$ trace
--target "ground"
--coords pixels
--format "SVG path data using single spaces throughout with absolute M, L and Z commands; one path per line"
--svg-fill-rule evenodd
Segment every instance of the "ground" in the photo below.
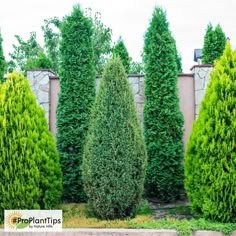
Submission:
M 153 217 L 156 219 L 172 218 L 179 219 L 188 219 L 188 220 L 193 218 L 190 208 L 188 200 L 181 200 L 177 201 L 174 203 L 162 203 L 158 202 L 158 200 L 154 198 L 149 198 L 148 200 L 150 208 L 153 210 Z

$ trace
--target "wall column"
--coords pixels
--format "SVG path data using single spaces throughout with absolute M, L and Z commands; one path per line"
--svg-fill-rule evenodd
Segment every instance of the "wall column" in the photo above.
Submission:
M 36 97 L 36 99 L 39 105 L 44 109 L 46 118 L 47 118 L 47 121 L 49 121 L 49 104 L 50 100 L 49 95 L 49 77 L 51 76 L 55 76 L 54 72 L 50 70 L 46 69 L 34 69 L 32 70 L 27 70 L 27 77 L 29 81 L 30 85 L 31 88 Z
M 210 74 L 213 68 L 213 65 L 211 64 L 208 64 L 204 65 L 196 65 L 191 68 L 194 78 L 194 87 L 195 105 L 195 119 L 196 119 L 199 113 L 199 110 L 201 102 L 205 94 L 206 89 L 210 79 Z

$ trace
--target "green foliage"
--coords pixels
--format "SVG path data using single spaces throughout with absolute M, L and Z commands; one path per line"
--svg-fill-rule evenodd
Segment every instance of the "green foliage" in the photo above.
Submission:
M 139 228 L 146 229 L 175 229 L 182 236 L 192 236 L 194 231 L 200 230 L 215 231 L 224 233 L 224 235 L 231 235 L 235 230 L 236 232 L 236 224 L 226 223 L 225 224 L 217 222 L 207 221 L 203 219 L 194 220 L 184 220 L 166 219 L 162 219 L 157 221 L 152 221 L 142 224 L 134 223 L 130 223 L 130 226 L 136 228 L 141 229 Z
M 146 191 L 149 196 L 154 196 L 163 201 L 171 201 L 179 197 L 183 184 L 183 168 L 182 164 L 183 158 L 183 131 L 182 127 L 184 122 L 182 113 L 180 112 L 177 85 L 177 69 L 176 60 L 177 54 L 175 42 L 168 28 L 168 24 L 165 13 L 162 9 L 157 7 L 154 11 L 150 26 L 145 36 L 144 56 L 145 70 L 145 95 L 144 118 L 145 138 L 147 146 L 148 156 L 148 163 L 146 183 Z
M 11 72 L 15 70 L 16 70 L 25 74 L 27 69 L 40 68 L 45 68 L 49 69 L 51 67 L 51 63 L 45 54 L 43 49 L 39 44 L 37 41 L 35 32 L 31 32 L 30 34 L 30 38 L 26 41 L 24 41 L 20 36 L 16 35 L 15 35 L 18 45 L 13 44 L 14 52 L 9 54 L 11 58 L 11 59 L 8 63 L 8 71 Z
M 0 32 L 0 83 L 4 81 L 4 76 L 6 69 L 6 63 L 3 51 L 2 42 L 3 40 Z
M 51 66 L 47 68 L 51 68 L 57 75 L 59 72 L 59 64 L 60 56 L 59 51 L 60 37 L 60 33 L 59 29 L 61 21 L 56 17 L 53 18 L 47 19 L 44 20 L 45 25 L 40 28 L 43 30 L 44 36 L 44 41 L 48 59 L 50 62 Z
M 202 52 L 202 62 L 206 64 L 213 64 L 217 58 L 218 59 L 221 56 L 224 50 L 226 42 L 226 39 L 225 34 L 222 29 L 220 25 L 218 24 L 214 30 L 212 24 L 208 24 L 205 36 L 204 37 L 204 44 Z
M 65 201 L 76 202 L 85 201 L 85 196 L 83 190 L 83 186 L 81 178 L 81 169 L 83 146 L 85 137 L 87 132 L 90 113 L 95 97 L 95 70 L 92 37 L 92 25 L 90 19 L 85 17 L 79 6 L 75 6 L 71 14 L 65 18 L 61 24 L 61 33 L 60 52 L 61 56 L 60 73 L 60 91 L 57 112 L 57 142 L 63 173 L 63 198 Z
M 125 46 L 124 42 L 120 37 L 118 41 L 116 44 L 113 48 L 112 53 L 113 53 L 113 57 L 120 57 L 121 60 L 123 65 L 125 68 L 126 73 L 129 74 L 130 69 L 130 65 L 131 59 L 129 56 L 127 49 Z
M 123 65 L 119 58 L 113 58 L 105 68 L 92 113 L 90 125 L 84 151 L 83 166 L 83 178 L 85 186 L 85 190 L 88 197 L 90 205 L 93 211 L 98 218 L 107 219 L 123 218 L 127 216 L 131 216 L 136 215 L 143 190 L 146 162 L 146 150 L 139 122 L 137 116 L 133 95 L 129 85 Z
M 37 58 L 33 59 L 34 58 L 29 58 L 26 63 L 25 66 L 26 69 L 43 69 L 52 68 L 52 66 L 51 62 L 44 53 L 43 51 L 42 51 L 38 53 Z
M 111 47 L 112 37 L 112 30 L 101 22 L 101 15 L 98 11 L 93 15 L 92 16 L 92 11 L 91 9 L 87 9 L 86 14 L 91 20 L 93 23 L 93 33 L 92 37 L 94 48 L 94 58 L 96 69 L 96 74 L 102 74 L 105 65 L 110 56 L 111 51 L 112 51 Z
M 142 199 L 140 202 L 137 213 L 137 215 L 152 215 L 153 213 L 153 211 L 150 206 L 148 201 L 146 199 Z
M 223 55 L 216 64 L 211 76 L 210 82 L 207 88 L 205 96 L 201 104 L 199 115 L 193 127 L 188 144 L 185 160 L 185 187 L 194 213 L 202 215 L 206 218 L 217 220 L 223 222 L 236 222 L 236 141 L 236 105 L 236 82 L 235 78 L 236 72 L 236 52 L 232 51 L 228 43 Z
M 0 86 L 0 177 L 0 219 L 3 220 L 3 209 L 35 209 L 42 208 L 51 209 L 60 200 L 62 189 L 62 175 L 60 167 L 59 158 L 54 139 L 48 129 L 48 126 L 43 109 L 38 105 L 34 95 L 31 91 L 28 81 L 21 74 L 13 73 L 8 75 L 6 82 Z
M 129 74 L 144 74 L 144 64 L 142 62 L 138 62 L 132 61 L 130 65 Z
M 179 53 L 175 54 L 177 55 L 176 60 L 177 67 L 177 71 L 178 73 L 182 73 L 183 72 L 182 67 L 182 58 L 180 54 Z

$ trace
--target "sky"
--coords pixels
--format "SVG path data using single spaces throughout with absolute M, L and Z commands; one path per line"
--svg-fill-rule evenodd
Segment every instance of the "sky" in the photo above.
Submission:
M 115 0 L 111 1 L 107 0 L 68 0 L 64 1 L 56 0 L 2 0 L 0 10 L 0 26 L 3 39 L 3 48 L 6 59 L 9 59 L 8 54 L 13 51 L 12 44 L 16 42 L 14 35 L 19 35 L 25 40 L 29 39 L 30 32 L 36 31 L 38 40 L 43 45 L 43 37 L 41 27 L 44 23 L 44 19 L 56 16 L 60 18 L 71 13 L 74 4 L 79 3 L 83 9 L 90 7 L 93 12 L 100 12 L 102 22 L 107 26 L 112 29 L 113 37 L 113 42 L 116 42 L 121 35 L 130 55 L 134 61 L 142 62 L 141 54 L 143 49 L 144 36 L 149 25 L 155 6 L 162 7 L 166 12 L 171 32 L 176 41 L 177 48 L 182 57 L 183 73 L 190 73 L 190 69 L 195 63 L 193 59 L 195 48 L 202 48 L 207 25 L 211 22 L 214 27 L 219 23 L 228 38 L 229 37 L 233 48 L 236 49 L 236 0 L 230 0 L 161 0 Z

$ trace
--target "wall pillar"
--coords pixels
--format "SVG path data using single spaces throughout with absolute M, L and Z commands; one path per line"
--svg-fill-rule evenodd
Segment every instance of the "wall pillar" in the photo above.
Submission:
M 191 68 L 194 78 L 194 88 L 195 106 L 195 119 L 196 119 L 199 113 L 199 110 L 201 102 L 205 94 L 206 89 L 210 79 L 210 74 L 214 66 L 212 64 L 208 64 L 204 65 L 204 64 L 202 65 L 196 65 Z
M 47 121 L 49 121 L 49 105 L 50 100 L 49 95 L 49 77 L 51 76 L 55 76 L 54 72 L 50 70 L 46 69 L 34 69 L 32 70 L 27 70 L 27 77 L 29 81 L 30 85 L 31 88 L 36 97 L 36 99 L 39 105 L 44 109 L 46 118 L 47 118 Z

